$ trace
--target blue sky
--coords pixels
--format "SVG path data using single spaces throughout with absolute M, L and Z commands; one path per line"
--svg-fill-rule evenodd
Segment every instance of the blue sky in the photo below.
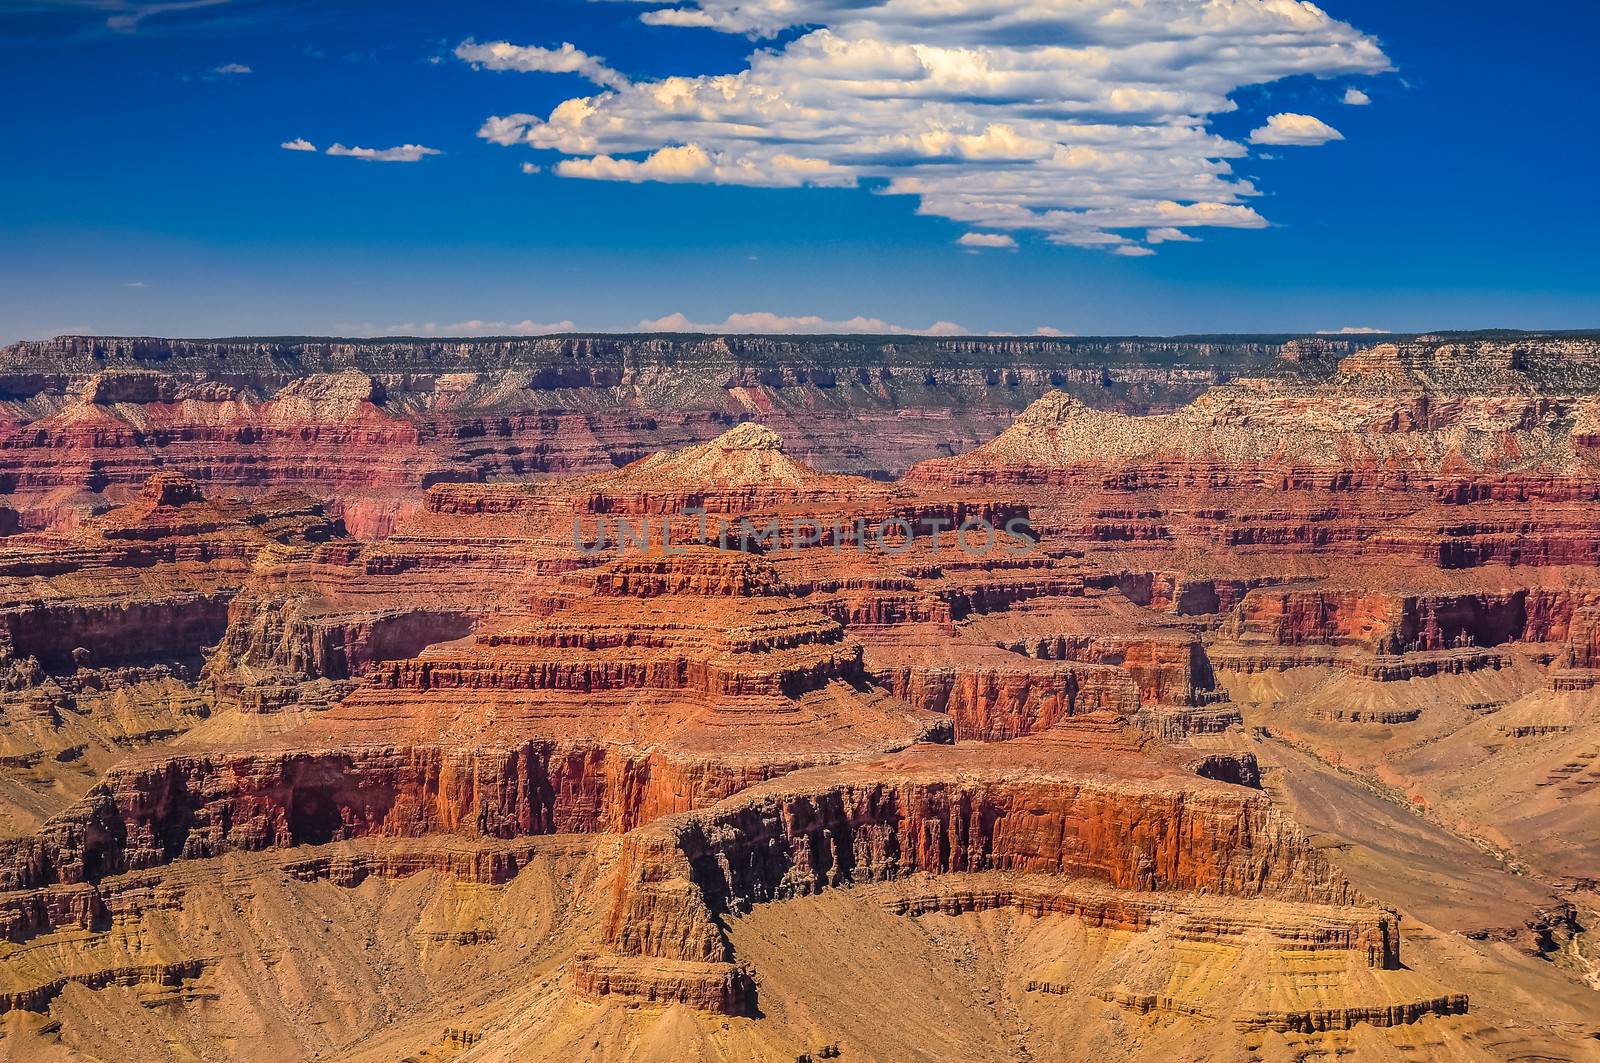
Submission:
M 498 3 L 0 0 L 0 98 L 9 150 L 0 174 L 0 341 L 70 331 L 180 335 L 486 333 L 704 326 L 1106 333 L 1600 326 L 1594 74 L 1589 52 L 1600 31 L 1595 4 L 1332 0 L 1316 18 L 1285 10 L 1281 0 L 1227 0 L 1228 24 L 1196 27 L 1192 0 L 1154 0 L 1131 22 L 1119 0 L 1049 0 L 1061 19 L 1017 20 L 1021 0 L 969 0 L 965 19 L 934 24 L 909 0 L 801 0 L 807 26 L 738 23 L 772 1 Z M 334 145 L 390 151 L 416 161 L 327 154 Z

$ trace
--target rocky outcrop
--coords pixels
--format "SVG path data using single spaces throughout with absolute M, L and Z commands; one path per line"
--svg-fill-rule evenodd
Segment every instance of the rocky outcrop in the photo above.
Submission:
M 885 666 L 874 675 L 895 696 L 918 708 L 950 715 L 957 740 L 1003 741 L 1023 737 L 1096 712 L 1131 719 L 1140 706 L 1137 684 L 1127 672 L 1116 667 L 1072 664 L 1042 666 L 1025 658 L 1001 654 L 998 660 L 953 662 L 921 666 Z
M 637 1004 L 656 1005 L 685 1005 L 700 1011 L 731 1016 L 747 1014 L 754 992 L 754 983 L 750 972 L 730 963 L 657 959 L 645 964 L 615 956 L 591 951 L 579 954 L 573 961 L 571 976 L 574 988 L 581 997 L 598 1002 L 608 997 L 624 998 Z
M 1123 490 L 1272 487 L 1330 492 L 1442 492 L 1462 474 L 1494 476 L 1532 468 L 1555 478 L 1583 473 L 1582 484 L 1554 484 L 1554 498 L 1595 497 L 1595 475 L 1573 437 L 1572 424 L 1592 399 L 1520 393 L 1437 396 L 1427 389 L 1361 396 L 1335 385 L 1308 387 L 1249 380 L 1215 389 L 1194 403 L 1169 415 L 1135 416 L 1095 409 L 1062 392 L 1049 394 L 1024 412 L 1010 429 L 970 455 L 923 464 L 911 474 L 911 480 L 941 482 L 1094 484 Z
M 17 606 L 0 612 L 0 656 L 36 659 L 47 671 L 72 671 L 81 666 L 113 667 L 179 658 L 198 661 L 198 649 L 216 641 L 226 629 L 230 593 L 225 590 L 212 593 L 168 594 L 146 600 L 99 603 L 82 602 Z
M 1088 662 L 1117 667 L 1137 685 L 1139 697 L 1148 702 L 1181 705 L 1204 705 L 1217 698 L 1211 664 L 1203 646 L 1198 640 L 1181 636 L 1093 635 L 1074 632 L 1036 635 L 1009 644 L 1010 649 L 1029 658 L 1044 660 Z
M 1336 907 L 1363 905 L 1365 900 L 1260 797 L 1245 789 L 1174 774 L 1138 759 L 1091 769 L 1082 752 L 1030 740 L 997 746 L 908 753 L 873 764 L 793 774 L 697 812 L 662 820 L 626 839 L 606 931 L 608 949 L 635 979 L 623 992 L 671 995 L 673 983 L 652 980 L 659 964 L 691 964 L 705 974 L 732 971 L 735 958 L 722 930 L 723 921 L 760 904 L 830 889 L 891 881 L 914 875 L 980 875 L 997 872 L 1087 879 L 1117 892 L 1097 906 L 1071 900 L 1070 890 L 1049 901 L 1007 895 L 1006 902 L 1140 925 L 1140 903 L 1120 891 L 1158 895 L 1170 891 L 1280 900 Z M 1331 947 L 1360 949 L 1375 966 L 1398 963 L 1398 938 L 1392 923 L 1372 912 L 1332 932 Z M 963 766 L 955 776 L 944 769 L 955 762 Z
M 1223 386 L 1174 414 L 1142 417 L 1094 409 L 1063 393 L 1045 396 L 995 441 L 965 456 L 923 463 L 908 474 L 909 483 L 1060 487 L 1075 496 L 1074 509 L 1061 515 L 1063 538 L 1090 550 L 1200 551 L 1381 559 L 1453 570 L 1489 566 L 1593 566 L 1600 558 L 1600 537 L 1592 520 L 1593 502 L 1600 497 L 1600 469 L 1581 429 L 1596 401 L 1592 394 L 1546 394 L 1507 356 L 1498 390 L 1446 391 L 1428 376 L 1363 390 L 1349 381 L 1366 378 L 1358 363 L 1337 383 L 1311 385 L 1258 381 Z M 1212 592 L 1190 572 L 1193 599 L 1181 609 L 1207 611 Z
M 954 915 L 1002 909 L 1018 910 L 1033 916 L 1071 915 L 1090 927 L 1142 933 L 1161 923 L 1181 942 L 1200 944 L 1226 943 L 1264 934 L 1281 947 L 1308 952 L 1357 952 L 1368 967 L 1394 969 L 1400 962 L 1399 925 L 1393 913 L 1381 909 L 1263 903 L 1250 907 L 1250 918 L 1239 918 L 1243 907 L 1234 899 L 1169 891 L 1143 892 L 1111 889 L 1091 880 L 981 873 L 953 878 L 911 876 L 886 895 L 885 905 L 898 915 L 917 916 L 932 913 Z
M 718 799 L 796 766 L 793 762 L 753 763 L 744 768 L 569 742 L 540 741 L 513 748 L 462 751 L 376 748 L 323 753 L 290 750 L 175 756 L 116 769 L 84 799 L 29 838 L 0 841 L 1 889 L 35 889 L 56 884 L 97 883 L 108 877 L 163 866 L 173 861 L 376 837 L 413 839 L 439 835 L 502 839 L 551 834 L 622 833 L 662 815 Z
M 1588 606 L 1574 611 L 1568 624 L 1564 662 L 1567 667 L 1577 669 L 1600 669 L 1600 607 Z

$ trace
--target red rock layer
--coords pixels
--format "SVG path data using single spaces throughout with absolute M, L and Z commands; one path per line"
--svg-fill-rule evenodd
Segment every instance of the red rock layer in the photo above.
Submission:
M 670 998 L 678 982 L 654 980 L 663 960 L 670 974 L 689 964 L 697 987 L 735 977 L 734 956 L 721 928 L 722 917 L 757 904 L 827 889 L 893 880 L 918 873 L 956 875 L 1004 872 L 1090 880 L 1140 894 L 1183 891 L 1344 907 L 1367 903 L 1260 795 L 1239 787 L 1205 782 L 1133 753 L 1110 759 L 1105 751 L 1031 739 L 999 745 L 912 751 L 872 763 L 797 773 L 698 811 L 659 821 L 627 837 L 605 934 L 612 968 L 631 957 L 631 983 L 590 989 Z M 1357 948 L 1381 966 L 1399 962 L 1394 924 L 1371 914 L 1335 933 L 1335 947 Z
M 1140 709 L 1140 693 L 1136 680 L 1126 671 L 1115 666 L 1038 661 L 993 647 L 972 646 L 948 653 L 948 638 L 927 637 L 913 644 L 881 637 L 870 644 L 867 662 L 876 679 L 895 696 L 919 708 L 950 716 L 957 740 L 1001 741 L 1027 736 L 1091 714 L 1101 713 L 1129 719 Z
M 753 764 L 743 771 L 733 766 L 679 762 L 661 754 L 547 740 L 505 749 L 443 751 L 437 747 L 351 749 L 338 752 L 272 751 L 183 755 L 121 767 L 87 797 L 30 838 L 0 840 L 0 889 L 19 889 L 87 882 L 182 860 L 371 837 L 416 838 L 445 835 L 506 839 L 552 833 L 620 833 L 650 819 L 720 798 L 795 765 L 791 763 Z

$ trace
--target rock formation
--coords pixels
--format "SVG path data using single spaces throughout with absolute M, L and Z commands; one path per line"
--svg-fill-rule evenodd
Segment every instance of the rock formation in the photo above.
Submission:
M 529 342 L 61 340 L 9 349 L 1 469 L 11 514 L 0 550 L 0 1044 L 15 1058 L 235 1059 L 244 1050 L 291 1059 L 887 1059 L 1580 1058 L 1593 1042 L 1600 761 L 1600 351 L 1588 339 L 1423 337 L 1384 342 L 868 341 L 572 337 Z

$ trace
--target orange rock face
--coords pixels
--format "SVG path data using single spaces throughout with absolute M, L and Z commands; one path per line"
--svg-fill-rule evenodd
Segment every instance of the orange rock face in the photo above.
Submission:
M 1147 1038 L 1147 1059 L 1192 1055 L 1226 1029 L 1226 1054 L 1339 1055 L 1357 1038 L 1380 1059 L 1447 1043 L 1466 1058 L 1497 1039 L 1538 982 L 1555 1040 L 1513 1044 L 1524 1055 L 1577 1043 L 1588 959 L 1583 858 L 1598 856 L 1590 736 L 1600 741 L 1600 381 L 1540 374 L 1585 350 L 1420 341 L 1353 352 L 1330 341 L 1293 347 L 1286 368 L 1217 386 L 1174 412 L 1135 414 L 1050 391 L 987 444 L 880 480 L 821 470 L 773 427 L 812 416 L 734 381 L 769 423 L 657 422 L 599 461 L 583 439 L 538 482 L 467 482 L 460 449 L 479 439 L 489 463 L 571 431 L 574 415 L 495 406 L 511 372 L 540 393 L 694 384 L 689 375 L 622 378 L 598 348 L 544 350 L 558 365 L 519 370 L 512 350 L 432 350 L 431 392 L 371 351 L 318 350 L 318 369 L 274 384 L 135 367 L 136 343 L 60 404 L 38 400 L 5 449 L 18 520 L 0 543 L 0 998 L 18 1037 L 78 1044 L 127 1024 L 129 1052 L 178 1037 L 205 1059 L 231 1050 L 206 1014 L 236 1015 L 280 1038 L 285 1059 L 381 1052 L 396 1058 L 512 1058 L 538 1044 L 669 1059 L 692 1028 L 703 1059 L 785 1059 L 852 1049 L 825 1036 L 840 1006 L 813 979 L 825 944 L 846 980 L 866 955 L 813 930 L 842 911 L 903 969 L 987 963 L 1029 1058 L 1056 1058 Z M 382 972 L 340 1000 L 365 1023 L 360 1036 L 287 1034 L 348 923 L 445 990 L 411 1016 L 367 1008 L 406 979 Z M 203 478 L 140 467 L 154 452 L 206 465 Z M 1530 815 L 1483 811 L 1483 793 L 1529 801 Z M 674 433 L 715 437 L 670 451 L 638 446 Z M 644 415 L 611 408 L 583 416 L 590 430 Z M 33 352 L 68 362 L 95 354 L 69 345 Z M 848 386 L 897 394 L 869 372 Z M 845 388 L 809 374 L 782 387 Z

